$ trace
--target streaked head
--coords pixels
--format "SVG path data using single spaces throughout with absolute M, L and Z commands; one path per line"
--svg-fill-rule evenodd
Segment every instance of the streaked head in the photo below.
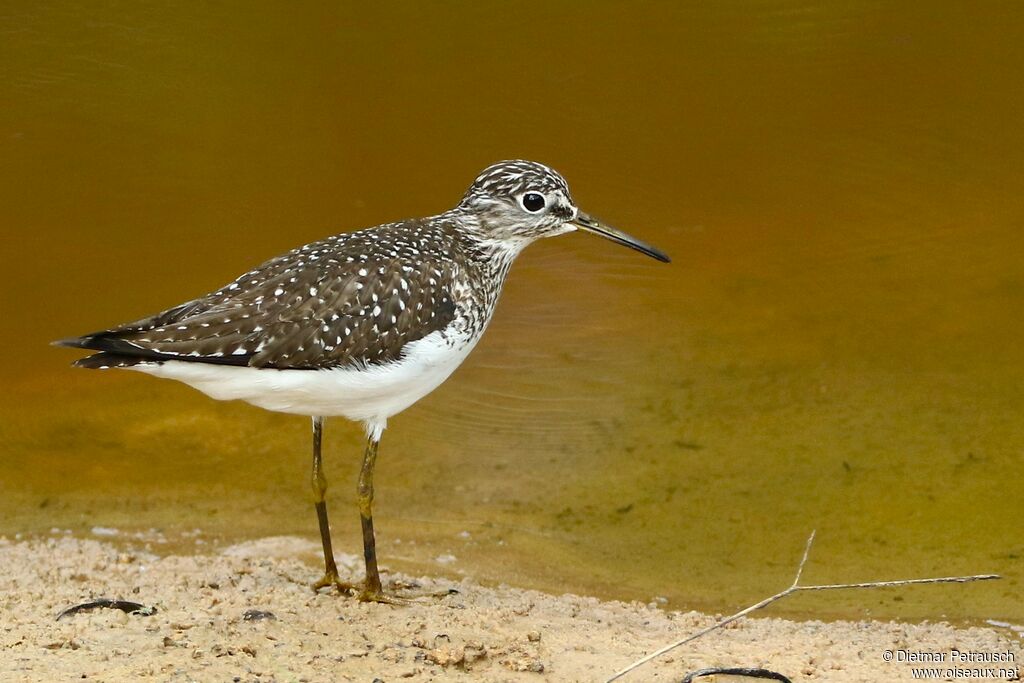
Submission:
M 554 236 L 577 230 L 587 231 L 636 250 L 663 262 L 668 262 L 669 258 L 663 252 L 618 230 L 603 224 L 581 211 L 573 202 L 567 183 L 558 172 L 540 163 L 520 160 L 498 162 L 481 172 L 467 191 L 459 205 L 459 209 L 474 214 L 491 239 L 513 243 L 527 243 L 535 239 Z

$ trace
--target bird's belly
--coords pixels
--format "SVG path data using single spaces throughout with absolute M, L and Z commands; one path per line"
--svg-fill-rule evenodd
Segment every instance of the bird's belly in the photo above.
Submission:
M 267 410 L 313 416 L 342 416 L 359 421 L 382 421 L 408 407 L 443 383 L 462 362 L 475 345 L 477 338 L 445 338 L 441 332 L 436 332 L 406 346 L 400 359 L 390 363 L 359 368 L 348 367 L 319 370 L 282 370 L 179 361 L 135 365 L 133 369 L 158 377 L 176 379 L 218 400 L 242 400 Z

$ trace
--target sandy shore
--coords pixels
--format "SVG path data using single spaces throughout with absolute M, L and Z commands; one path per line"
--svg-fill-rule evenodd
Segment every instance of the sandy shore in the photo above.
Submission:
M 713 622 L 710 616 L 692 612 L 666 612 L 648 604 L 609 602 L 571 595 L 556 596 L 508 587 L 486 588 L 472 582 L 403 577 L 429 591 L 456 587 L 459 593 L 406 606 L 372 605 L 326 593 L 314 595 L 307 585 L 317 570 L 295 558 L 317 550 L 308 540 L 283 536 L 231 546 L 214 555 L 160 556 L 94 540 L 59 538 L 21 541 L 0 539 L 0 601 L 0 681 L 92 680 L 243 681 L 601 681 L 639 657 Z M 677 650 L 628 676 L 627 681 L 679 681 L 688 671 L 709 666 L 762 666 L 784 673 L 796 681 L 911 681 L 913 664 L 882 659 L 886 650 L 947 654 L 943 668 L 1022 667 L 1022 632 L 1009 628 L 956 628 L 949 625 L 866 622 L 800 622 L 758 617 L 746 620 Z M 118 598 L 157 608 L 151 616 L 130 615 L 113 609 L 98 609 L 55 619 L 64 608 L 96 598 Z M 952 650 L 1012 654 L 1016 662 L 988 664 L 949 662 L 948 653 Z M 338 558 L 352 571 L 355 557 Z

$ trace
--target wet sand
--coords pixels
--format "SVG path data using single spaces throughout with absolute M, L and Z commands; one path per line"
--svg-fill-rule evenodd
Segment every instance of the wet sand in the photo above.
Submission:
M 0 627 L 0 678 L 4 681 L 92 680 L 243 681 L 602 681 L 639 657 L 714 622 L 712 615 L 665 611 L 652 604 L 609 602 L 568 594 L 558 596 L 505 586 L 485 587 L 473 582 L 387 574 L 429 592 L 459 591 L 443 597 L 401 606 L 362 604 L 351 598 L 309 591 L 317 545 L 297 537 L 272 537 L 230 546 L 211 554 L 158 555 L 130 544 L 62 536 L 17 541 L 0 537 L 0 595 L 3 617 Z M 758 618 L 744 620 L 676 650 L 626 677 L 627 681 L 678 681 L 689 671 L 710 666 L 754 666 L 774 669 L 797 681 L 911 681 L 911 663 L 883 661 L 884 651 L 1013 653 L 1017 662 L 1006 664 L 944 663 L 938 667 L 964 669 L 980 666 L 1020 666 L 1024 652 L 1020 628 L 958 627 L 943 623 L 829 622 Z M 124 599 L 157 608 L 151 616 L 130 615 L 110 608 L 55 618 L 69 606 L 100 598 Z M 339 565 L 354 578 L 357 557 L 342 554 Z

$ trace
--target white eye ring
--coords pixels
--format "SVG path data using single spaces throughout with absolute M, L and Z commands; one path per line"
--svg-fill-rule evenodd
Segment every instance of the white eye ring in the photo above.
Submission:
M 530 213 L 537 213 L 543 210 L 547 205 L 547 198 L 542 194 L 535 192 L 525 192 L 520 198 L 520 203 L 523 209 Z

